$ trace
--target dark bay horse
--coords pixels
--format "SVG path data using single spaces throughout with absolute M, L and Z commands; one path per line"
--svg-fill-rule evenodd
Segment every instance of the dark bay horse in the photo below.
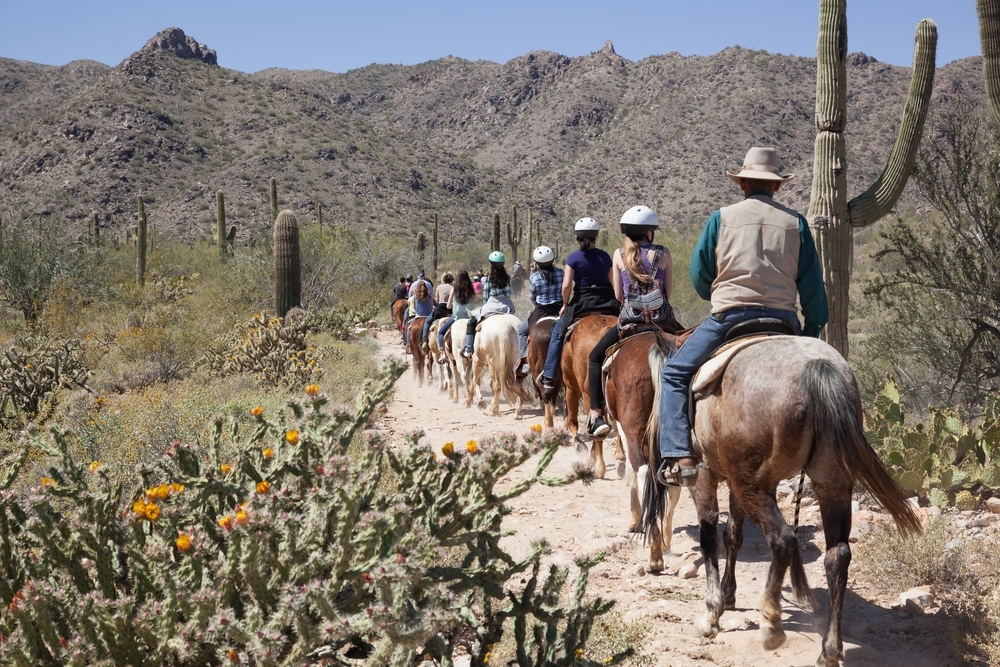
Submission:
M 405 320 L 405 316 L 408 305 L 407 301 L 404 299 L 397 299 L 392 305 L 392 315 L 398 331 L 402 333 Z
M 549 401 L 544 400 L 542 387 L 538 381 L 539 374 L 544 365 L 553 327 L 558 318 L 554 316 L 544 316 L 533 323 L 529 331 L 527 361 L 531 369 L 532 382 L 544 411 L 544 427 L 549 430 L 554 427 L 555 400 Z M 552 395 L 557 397 L 562 387 L 561 376 L 554 379 L 554 387 Z
M 617 325 L 617 316 L 592 313 L 584 316 L 577 323 L 574 330 L 564 344 L 561 359 L 562 382 L 566 389 L 566 402 L 567 410 L 566 427 L 575 439 L 579 431 L 578 411 L 582 399 L 585 419 L 590 409 L 590 402 L 588 378 L 589 354 L 609 328 Z M 606 470 L 603 453 L 603 439 L 592 441 L 588 463 L 593 465 L 595 474 L 598 479 L 603 478 Z M 616 460 L 624 462 L 625 457 L 619 441 L 615 454 Z M 552 397 L 546 396 L 550 403 L 555 401 L 554 391 Z
M 828 621 L 818 665 L 833 667 L 843 659 L 841 621 L 851 553 L 849 543 L 852 492 L 857 484 L 865 488 L 888 511 L 903 534 L 918 534 L 921 525 L 902 490 L 893 480 L 864 436 L 860 398 L 853 372 L 838 351 L 818 339 L 776 335 L 742 350 L 732 358 L 721 380 L 696 402 L 694 432 L 702 467 L 692 493 L 697 510 L 706 571 L 706 615 L 695 624 L 701 636 L 713 636 L 720 631 L 719 620 L 725 608 L 736 608 L 735 563 L 742 544 L 742 525 L 747 516 L 761 527 L 772 552 L 771 564 L 760 603 L 764 649 L 775 650 L 785 641 L 779 600 L 786 571 L 790 569 L 792 589 L 800 605 L 812 609 L 816 603 L 807 581 L 795 532 L 787 525 L 776 503 L 777 482 L 804 472 L 810 476 L 820 509 L 826 545 L 824 562 L 829 592 Z M 666 515 L 664 490 L 651 473 L 647 475 L 641 528 L 651 538 Z M 670 345 L 677 341 L 672 335 L 662 335 L 650 349 L 647 363 L 654 392 L 652 406 L 659 405 L 660 373 Z M 719 583 L 718 484 L 728 484 L 730 520 L 725 528 L 726 571 Z M 659 409 L 649 412 L 650 471 L 658 465 Z
M 418 386 L 422 387 L 424 383 L 424 375 L 426 370 L 428 383 L 434 380 L 433 373 L 434 360 L 431 355 L 424 352 L 421 347 L 420 342 L 422 326 L 426 317 L 422 316 L 417 316 L 408 325 L 409 338 L 410 344 L 409 348 L 412 354 L 414 375 L 418 382 Z

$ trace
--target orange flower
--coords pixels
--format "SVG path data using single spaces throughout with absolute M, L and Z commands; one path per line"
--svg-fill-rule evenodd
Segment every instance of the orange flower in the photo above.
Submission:
M 146 497 L 152 500 L 162 500 L 168 497 L 171 489 L 165 484 L 160 484 L 160 485 L 146 490 Z
M 234 649 L 230 649 L 227 654 L 227 659 L 232 663 L 236 663 L 240 660 L 238 652 Z
M 260 418 L 263 414 L 264 410 L 263 406 L 259 405 L 251 409 L 251 415 L 256 418 Z
M 160 508 L 154 503 L 147 503 L 144 510 L 144 514 L 145 518 L 151 521 L 156 521 L 160 514 Z
M 475 440 L 469 440 L 466 445 L 466 449 L 469 454 L 476 454 L 478 451 L 478 446 Z
M 220 467 L 220 472 L 224 474 L 228 474 L 231 470 L 231 466 L 228 464 L 222 464 Z
M 543 429 L 542 425 L 540 424 L 533 424 L 530 428 L 531 431 L 535 433 L 541 433 Z
M 318 384 L 309 385 L 305 388 L 305 392 L 309 398 L 314 398 L 318 394 L 320 389 Z
M 266 459 L 271 459 L 273 456 L 273 449 L 269 447 L 268 447 L 263 450 L 263 457 Z
M 285 437 L 286 441 L 290 444 L 295 445 L 299 442 L 299 433 L 296 429 L 292 429 L 286 432 Z
M 325 468 L 321 465 L 317 465 L 315 469 L 317 473 L 321 475 L 325 473 Z
M 454 454 L 454 442 L 447 442 L 442 446 L 441 450 L 443 455 L 449 458 Z
M 175 542 L 176 547 L 181 551 L 186 552 L 191 548 L 192 542 L 190 536 L 186 534 L 180 534 L 177 538 Z
M 248 520 L 248 516 L 245 510 L 238 506 L 235 515 L 235 520 L 236 524 L 242 526 L 246 524 Z
M 179 494 L 184 492 L 185 488 L 184 486 L 178 483 L 171 483 L 169 486 L 170 491 Z
M 94 472 L 102 466 L 103 465 L 99 462 L 95 461 L 89 465 L 89 468 L 90 472 Z
M 55 486 L 56 484 L 55 480 L 51 478 L 47 477 L 43 477 L 40 482 L 42 487 L 51 486 Z
M 233 522 L 233 518 L 227 515 L 219 518 L 218 522 L 219 526 L 223 528 L 228 531 L 232 530 Z
M 264 494 L 268 492 L 271 486 L 270 482 L 266 480 L 262 480 L 256 484 L 256 492 L 259 494 Z
M 143 497 L 139 497 L 134 503 L 132 507 L 132 511 L 139 516 L 140 520 L 145 515 L 146 507 L 146 503 Z

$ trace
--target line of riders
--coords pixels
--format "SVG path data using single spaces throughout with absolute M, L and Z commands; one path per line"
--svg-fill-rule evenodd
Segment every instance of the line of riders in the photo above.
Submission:
M 774 193 L 795 175 L 781 175 L 775 149 L 754 147 L 747 153 L 742 170 L 726 174 L 740 186 L 745 198 L 736 204 L 716 210 L 706 222 L 691 258 L 690 276 L 698 295 L 712 303 L 711 316 L 698 326 L 667 361 L 661 374 L 660 426 L 661 465 L 656 474 L 662 484 L 693 487 L 698 475 L 688 411 L 688 392 L 692 378 L 737 324 L 751 320 L 776 322 L 793 334 L 817 337 L 828 318 L 828 305 L 819 260 L 808 224 L 801 214 L 772 200 Z M 628 334 L 656 327 L 672 334 L 682 332 L 669 301 L 672 291 L 672 262 L 670 250 L 653 242 L 660 219 L 648 206 L 633 206 L 619 220 L 624 244 L 611 255 L 596 246 L 600 225 L 590 217 L 581 218 L 573 225 L 579 248 L 567 257 L 564 270 L 554 266 L 554 251 L 545 245 L 535 248 L 531 256 L 537 268 L 529 277 L 530 297 L 534 309 L 519 330 L 521 363 L 518 372 L 520 378 L 537 371 L 537 382 L 546 391 L 555 388 L 566 330 L 573 321 L 592 313 L 617 315 L 619 325 L 608 330 L 589 355 L 588 380 L 591 407 L 586 434 L 595 439 L 606 437 L 611 430 L 604 418 L 602 368 L 607 350 Z M 463 356 L 471 359 L 477 325 L 485 318 L 498 313 L 514 313 L 511 281 L 502 251 L 489 253 L 489 274 L 481 279 L 483 305 L 475 310 L 473 285 L 466 271 L 459 271 L 457 282 L 449 272 L 431 297 L 432 286 L 422 270 L 404 293 L 397 284 L 395 298 L 410 298 L 410 318 L 425 316 L 421 344 L 425 346 L 432 321 L 442 317 L 449 318 L 438 330 L 439 349 L 444 347 L 444 335 L 455 320 L 468 318 Z M 527 368 L 528 335 L 533 324 L 543 317 L 556 317 L 543 370 Z M 797 303 L 801 305 L 805 326 L 797 317 Z

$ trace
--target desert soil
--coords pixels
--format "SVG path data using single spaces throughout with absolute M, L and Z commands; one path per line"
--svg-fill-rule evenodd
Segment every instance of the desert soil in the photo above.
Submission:
M 639 536 L 628 533 L 628 492 L 613 463 L 614 442 L 605 441 L 606 476 L 587 487 L 580 484 L 557 488 L 537 486 L 511 503 L 513 513 L 504 521 L 503 529 L 513 532 L 504 546 L 515 556 L 525 556 L 531 543 L 544 538 L 552 545 L 552 561 L 568 565 L 581 555 L 604 551 L 607 557 L 592 572 L 588 593 L 614 600 L 627 621 L 646 623 L 649 629 L 644 646 L 636 648 L 653 656 L 657 665 L 676 667 L 711 664 L 735 667 L 812 666 L 819 657 L 826 620 L 826 582 L 823 564 L 824 544 L 817 511 L 803 511 L 803 555 L 809 580 L 820 605 L 815 616 L 795 607 L 786 578 L 783 621 L 788 641 L 777 650 L 767 652 L 761 644 L 757 603 L 771 558 L 760 529 L 748 520 L 737 570 L 737 610 L 726 612 L 720 621 L 724 631 L 711 640 L 695 637 L 694 622 L 704 611 L 705 583 L 695 510 L 690 497 L 684 492 L 675 514 L 671 554 L 665 554 L 665 571 L 659 575 L 645 572 L 649 554 Z M 851 574 L 843 617 L 845 665 L 883 667 L 941 667 L 963 663 L 948 650 L 944 635 L 944 620 L 932 614 L 913 616 L 899 609 L 897 599 L 878 598 L 859 587 Z M 435 381 L 420 388 L 411 371 L 398 381 L 394 401 L 379 427 L 390 442 L 402 443 L 406 434 L 422 428 L 426 444 L 458 442 L 504 433 L 525 434 L 531 425 L 542 422 L 542 411 L 537 404 L 525 408 L 522 421 L 515 420 L 512 407 L 501 401 L 500 415 L 492 416 L 474 406 L 451 403 L 446 392 L 439 391 L 435 369 Z M 557 453 L 548 471 L 553 474 L 568 473 L 575 461 L 587 458 L 583 447 L 566 447 Z M 403 356 L 396 333 L 381 331 L 378 336 L 382 356 Z M 687 563 L 699 566 L 695 577 L 686 579 L 677 574 Z M 727 519 L 725 493 L 720 489 L 721 526 Z M 560 428 L 565 415 L 557 414 L 555 427 Z M 482 390 L 485 397 L 491 396 L 487 379 Z M 531 471 L 535 464 L 530 460 L 522 469 Z

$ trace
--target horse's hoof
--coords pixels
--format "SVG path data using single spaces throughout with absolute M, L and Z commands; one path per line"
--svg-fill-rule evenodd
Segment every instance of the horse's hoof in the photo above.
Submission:
M 780 647 L 785 641 L 786 637 L 785 632 L 781 629 L 772 632 L 772 631 L 765 629 L 763 632 L 763 646 L 765 650 L 774 650 Z
M 735 596 L 732 597 L 726 597 L 724 600 L 724 610 L 736 610 Z
M 617 476 L 620 479 L 624 478 L 626 474 L 626 465 L 624 461 L 619 461 L 616 466 L 616 470 Z
M 718 634 L 721 628 L 719 626 L 717 620 L 713 623 L 709 616 L 707 614 L 696 621 L 695 626 L 696 636 L 705 638 L 714 637 Z
M 647 571 L 653 573 L 662 573 L 664 566 L 662 558 L 655 561 L 650 561 L 647 566 Z
M 585 453 L 589 453 L 590 449 L 587 443 L 582 442 L 577 440 L 575 444 L 577 453 L 583 454 Z M 590 461 L 588 465 L 592 465 L 593 461 Z

